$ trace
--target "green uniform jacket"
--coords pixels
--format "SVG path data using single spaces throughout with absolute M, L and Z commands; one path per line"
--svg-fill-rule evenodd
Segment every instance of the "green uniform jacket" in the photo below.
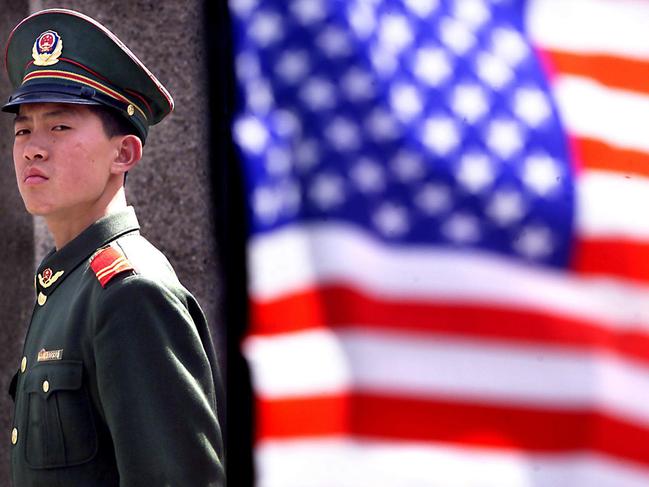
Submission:
M 12 385 L 15 402 L 11 462 L 14 487 L 96 487 L 175 486 L 202 487 L 225 485 L 221 436 L 217 413 L 215 386 L 220 387 L 218 368 L 206 320 L 196 300 L 180 283 L 166 258 L 141 235 L 134 211 L 130 209 L 101 219 L 60 250 L 49 254 L 40 265 L 36 282 L 37 300 L 25 341 L 21 365 Z M 92 254 L 110 244 L 124 254 L 134 269 L 114 276 L 103 287 L 90 265 Z

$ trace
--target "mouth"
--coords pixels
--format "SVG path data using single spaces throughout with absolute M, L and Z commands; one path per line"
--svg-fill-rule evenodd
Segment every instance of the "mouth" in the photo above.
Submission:
M 25 173 L 23 181 L 27 185 L 36 185 L 41 184 L 45 182 L 49 179 L 44 173 L 36 169 L 32 168 Z

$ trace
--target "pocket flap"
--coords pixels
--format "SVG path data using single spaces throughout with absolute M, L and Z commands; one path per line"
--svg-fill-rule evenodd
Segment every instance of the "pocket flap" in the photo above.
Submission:
M 29 372 L 25 378 L 25 391 L 28 393 L 39 393 L 47 397 L 51 393 L 62 390 L 75 390 L 80 388 L 82 384 L 83 364 L 79 361 L 56 361 L 58 362 L 40 363 L 34 366 Z M 44 387 L 45 382 L 47 382 L 46 386 Z

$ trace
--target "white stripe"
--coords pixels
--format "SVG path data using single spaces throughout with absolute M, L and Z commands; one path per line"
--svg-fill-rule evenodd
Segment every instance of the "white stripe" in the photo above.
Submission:
M 373 239 L 355 227 L 340 223 L 330 223 L 309 226 L 287 227 L 265 236 L 255 237 L 249 245 L 250 292 L 256 300 L 265 301 L 320 284 L 334 283 L 350 285 L 374 296 L 383 296 L 389 299 L 417 299 L 433 302 L 485 304 L 507 308 L 549 311 L 577 318 L 603 322 L 612 327 L 623 329 L 647 329 L 649 322 L 649 287 L 633 283 L 624 283 L 618 280 L 576 275 L 560 271 L 524 265 L 494 254 L 421 247 L 387 246 Z
M 287 441 L 263 441 L 256 450 L 256 462 L 258 477 L 257 487 L 646 487 L 649 483 L 649 472 L 633 464 L 594 454 L 565 454 L 547 455 L 497 451 L 472 447 L 455 447 L 439 444 L 373 442 L 328 438 Z
M 526 23 L 530 36 L 537 45 L 558 50 L 598 54 L 605 53 L 637 58 L 649 58 L 649 36 L 647 36 L 647 25 L 649 25 L 649 3 L 645 1 L 631 0 L 532 0 L 526 14 Z
M 553 80 L 553 91 L 561 117 L 569 132 L 579 136 L 597 139 L 618 147 L 649 152 L 649 139 L 647 132 L 649 125 L 649 97 L 635 92 L 607 87 L 585 77 L 573 76 L 559 76 Z
M 639 240 L 649 240 L 649 179 L 638 175 L 627 175 L 604 171 L 587 171 L 580 177 L 576 187 L 577 205 L 577 219 L 578 233 L 586 237 L 623 237 Z
M 575 410 L 594 409 L 649 424 L 649 368 L 601 351 L 597 352 L 547 345 L 501 344 L 492 342 L 411 334 L 389 333 L 364 330 L 335 332 L 300 332 L 270 337 L 249 337 L 243 348 L 251 366 L 256 393 L 261 397 L 299 397 L 347 390 L 385 392 L 403 397 L 426 398 L 446 398 L 481 403 L 532 406 Z M 338 341 L 335 347 L 330 344 L 334 340 Z

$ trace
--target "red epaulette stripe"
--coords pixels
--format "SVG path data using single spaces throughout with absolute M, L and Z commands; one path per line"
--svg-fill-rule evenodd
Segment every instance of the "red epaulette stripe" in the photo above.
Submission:
M 133 268 L 123 254 L 113 247 L 108 247 L 96 253 L 91 260 L 90 265 L 103 288 L 115 276 L 126 271 L 133 270 Z

